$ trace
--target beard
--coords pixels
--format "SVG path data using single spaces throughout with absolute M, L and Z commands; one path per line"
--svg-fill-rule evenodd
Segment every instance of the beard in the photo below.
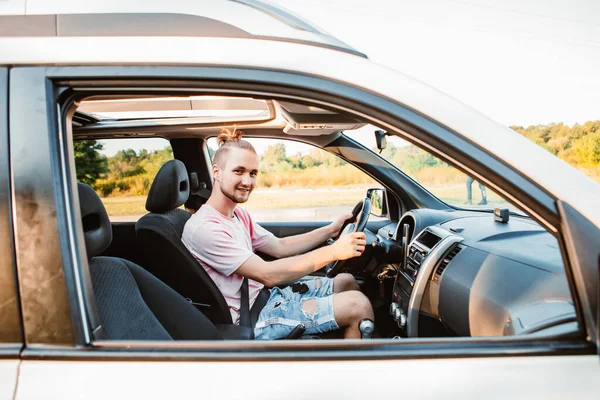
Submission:
M 249 198 L 249 194 L 252 192 L 252 188 L 249 188 L 245 195 L 236 195 L 236 187 L 232 192 L 228 192 L 223 186 L 224 185 L 219 185 L 222 193 L 233 202 L 237 204 L 245 203 Z

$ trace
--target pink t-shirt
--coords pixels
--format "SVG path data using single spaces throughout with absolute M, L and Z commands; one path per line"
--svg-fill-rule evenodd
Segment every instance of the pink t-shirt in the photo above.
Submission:
M 238 218 L 225 216 L 210 205 L 205 204 L 189 219 L 185 225 L 182 236 L 183 243 L 206 271 L 213 280 L 222 293 L 230 309 L 233 322 L 239 325 L 239 320 L 241 301 L 241 288 L 243 277 L 234 273 L 253 253 L 257 249 L 267 244 L 275 236 L 252 221 L 248 212 L 238 207 L 234 210 Z M 250 308 L 264 285 L 248 278 L 250 303 Z

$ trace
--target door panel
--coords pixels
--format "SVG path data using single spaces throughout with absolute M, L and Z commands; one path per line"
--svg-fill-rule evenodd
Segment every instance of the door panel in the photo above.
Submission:
M 363 345 L 367 351 L 357 355 L 335 343 L 311 345 L 311 354 L 303 355 L 307 361 L 297 362 L 302 352 L 291 347 L 283 347 L 285 352 L 272 351 L 271 357 L 297 358 L 291 361 L 256 361 L 259 357 L 247 351 L 215 350 L 209 347 L 195 349 L 209 357 L 210 361 L 195 359 L 191 349 L 186 360 L 177 360 L 178 351 L 171 352 L 169 358 L 158 351 L 134 352 L 103 351 L 96 346 L 87 356 L 83 347 L 71 356 L 41 349 L 25 352 L 16 399 L 41 398 L 65 398 L 65 392 L 88 398 L 122 398 L 128 396 L 152 398 L 173 398 L 196 395 L 212 398 L 265 398 L 265 393 L 273 397 L 306 398 L 312 395 L 357 398 L 386 397 L 393 393 L 422 398 L 440 397 L 491 398 L 533 397 L 562 398 L 571 397 L 575 386 L 578 398 L 597 398 L 597 378 L 600 368 L 595 355 L 527 357 L 536 345 L 553 354 L 560 354 L 556 349 L 563 345 L 568 349 L 569 343 L 542 341 L 537 342 L 501 341 L 502 348 L 490 346 L 495 341 L 467 343 L 447 340 L 448 347 L 436 354 L 422 354 L 430 341 L 419 342 L 408 359 L 401 350 L 410 351 L 410 340 L 405 347 L 373 340 L 374 346 Z M 272 230 L 291 233 L 317 226 L 271 225 Z M 298 380 L 314 375 L 316 369 L 327 370 L 327 377 L 308 380 L 298 391 Z M 269 388 L 266 392 L 256 387 L 256 375 L 268 380 Z M 360 377 L 362 385 L 341 384 L 344 377 Z M 235 71 L 248 80 L 253 79 L 251 74 L 241 68 Z M 269 345 L 257 343 L 244 349 L 254 346 L 268 354 Z M 168 72 L 168 77 L 183 76 L 178 69 Z M 473 354 L 486 354 L 494 357 L 469 358 Z M 577 354 L 578 341 L 568 351 Z M 69 68 L 62 68 L 62 78 L 69 75 Z M 192 72 L 194 79 L 202 75 L 199 69 Z M 269 82 L 275 74 L 269 73 L 263 79 Z M 232 72 L 218 68 L 220 76 Z M 290 74 L 296 84 L 300 76 Z M 105 74 L 104 69 L 100 67 L 93 70 Z M 51 67 L 46 73 L 57 73 Z M 327 358 L 337 356 L 336 362 Z M 436 358 L 443 353 L 446 359 Z M 161 357 L 160 361 L 153 361 L 154 357 Z M 384 356 L 386 360 L 373 360 Z M 136 69 L 129 74 L 139 74 Z M 399 106 L 401 112 L 409 112 Z M 246 362 L 234 362 L 243 358 Z M 236 384 L 231 386 L 233 376 Z M 374 355 L 379 347 L 379 356 Z M 350 359 L 355 362 L 339 361 Z
M 338 361 L 286 362 L 205 362 L 99 361 L 25 361 L 22 366 L 16 400 L 43 399 L 63 400 L 75 394 L 79 398 L 104 400 L 114 398 L 179 399 L 194 397 L 210 399 L 275 399 L 340 398 L 356 399 L 387 398 L 396 394 L 408 399 L 458 398 L 465 399 L 509 399 L 538 398 L 563 400 L 569 398 L 597 400 L 600 365 L 595 355 L 582 356 L 511 357 L 501 358 L 423 359 L 342 362 Z M 328 372 L 299 386 L 299 377 L 315 376 L 315 370 Z M 257 387 L 257 376 L 268 380 L 268 391 Z M 359 384 L 347 384 L 343 378 L 359 380 Z
M 0 360 L 0 400 L 12 400 L 14 397 L 17 383 L 17 379 L 19 366 L 19 360 Z

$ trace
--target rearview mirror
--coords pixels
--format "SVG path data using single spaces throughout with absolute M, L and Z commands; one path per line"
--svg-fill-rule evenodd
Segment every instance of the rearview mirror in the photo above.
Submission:
M 377 147 L 380 152 L 387 147 L 387 141 L 386 137 L 388 133 L 382 130 L 374 130 L 376 142 Z
M 367 196 L 371 201 L 371 214 L 378 217 L 384 217 L 388 215 L 385 189 L 381 188 L 372 188 L 367 190 Z

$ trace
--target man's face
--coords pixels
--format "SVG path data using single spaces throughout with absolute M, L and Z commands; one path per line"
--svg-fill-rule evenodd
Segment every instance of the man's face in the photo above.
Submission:
M 217 167 L 215 175 L 215 182 L 218 182 L 221 192 L 232 201 L 235 203 L 243 203 L 247 201 L 256 184 L 259 163 L 257 155 L 251 151 L 237 148 L 231 148 L 226 156 L 223 168 Z

